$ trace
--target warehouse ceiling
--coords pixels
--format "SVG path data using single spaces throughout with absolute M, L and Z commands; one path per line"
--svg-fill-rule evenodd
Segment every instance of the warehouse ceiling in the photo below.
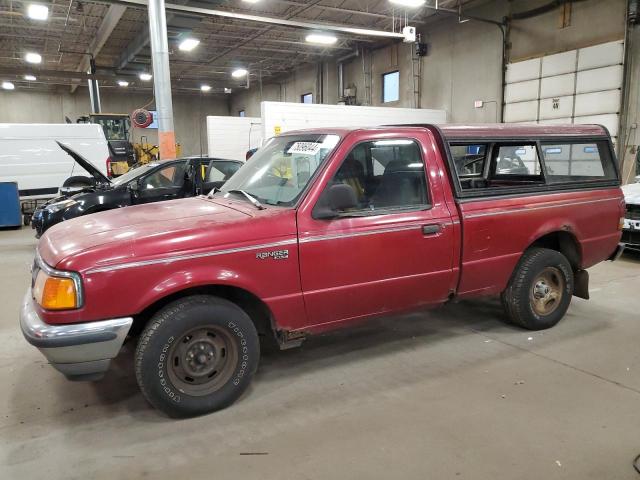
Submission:
M 147 11 L 146 7 L 122 3 L 69 0 L 37 1 L 50 9 L 46 20 L 35 20 L 26 16 L 30 1 L 0 0 L 0 80 L 13 82 L 16 89 L 50 90 L 63 88 L 74 90 L 78 86 L 85 86 L 90 54 L 94 55 L 101 87 L 125 88 L 117 84 L 127 80 L 129 90 L 151 89 L 151 82 L 140 80 L 139 73 L 151 72 Z M 238 88 L 245 84 L 247 78 L 233 79 L 229 73 L 239 67 L 249 70 L 251 82 L 274 80 L 293 69 L 322 60 L 341 57 L 359 47 L 374 47 L 397 40 L 338 32 L 338 42 L 329 46 L 314 45 L 305 41 L 308 30 L 239 19 L 168 11 L 167 15 L 172 83 L 174 91 L 199 92 L 202 84 L 210 85 L 213 93 L 222 92 L 224 88 Z M 397 32 L 406 22 L 416 27 L 436 13 L 433 9 L 400 7 L 386 0 L 261 0 L 254 3 L 246 0 L 172 0 L 173 4 L 332 25 L 349 26 Z M 186 38 L 195 38 L 201 43 L 192 51 L 181 51 L 177 45 Z M 439 8 L 460 8 L 460 0 L 439 0 Z M 40 53 L 42 60 L 39 64 L 28 64 L 24 56 L 30 52 Z M 34 75 L 36 80 L 25 80 L 25 75 Z M 427 5 L 434 5 L 436 0 L 428 0 Z

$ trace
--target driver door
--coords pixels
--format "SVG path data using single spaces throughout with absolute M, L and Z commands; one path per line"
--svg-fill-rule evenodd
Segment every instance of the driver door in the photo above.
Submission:
M 137 203 L 148 203 L 179 198 L 184 197 L 184 190 L 186 174 L 186 162 L 172 162 L 157 169 L 139 180 L 137 200 Z
M 456 238 L 450 213 L 444 201 L 438 166 L 431 150 L 421 147 L 429 141 L 423 133 L 420 138 L 391 138 L 384 136 L 356 143 L 344 156 L 340 166 L 323 189 L 337 183 L 348 185 L 358 198 L 358 206 L 332 218 L 321 218 L 314 215 L 313 204 L 298 212 L 300 272 L 304 299 L 311 325 L 328 324 L 385 312 L 392 312 L 445 301 L 454 286 L 453 255 Z

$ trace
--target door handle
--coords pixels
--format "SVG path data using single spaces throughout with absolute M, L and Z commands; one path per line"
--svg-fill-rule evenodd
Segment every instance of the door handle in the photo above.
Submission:
M 425 235 L 431 235 L 436 234 L 441 232 L 442 228 L 443 227 L 439 224 L 430 224 L 426 225 L 422 225 L 422 233 Z

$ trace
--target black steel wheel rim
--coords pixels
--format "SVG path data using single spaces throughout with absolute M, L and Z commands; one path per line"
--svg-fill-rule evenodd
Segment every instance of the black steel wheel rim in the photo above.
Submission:
M 189 330 L 173 343 L 168 355 L 168 376 L 175 387 L 183 394 L 194 396 L 201 396 L 208 395 L 217 391 L 229 381 L 235 371 L 238 361 L 238 347 L 231 333 L 222 327 L 215 325 L 206 325 Z

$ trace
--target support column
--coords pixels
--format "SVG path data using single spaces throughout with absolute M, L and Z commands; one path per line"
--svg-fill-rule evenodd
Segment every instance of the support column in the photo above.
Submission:
M 91 109 L 91 113 L 96 114 L 101 113 L 101 105 L 98 80 L 92 78 L 88 80 L 88 84 L 90 97 Z M 96 72 L 96 66 L 94 56 L 90 56 L 90 68 L 89 73 L 95 76 Z
M 165 0 L 149 0 L 148 7 L 151 53 L 152 59 L 155 100 L 158 122 L 158 137 L 160 156 L 162 160 L 176 159 L 175 136 L 172 103 L 169 58 L 165 4 Z

